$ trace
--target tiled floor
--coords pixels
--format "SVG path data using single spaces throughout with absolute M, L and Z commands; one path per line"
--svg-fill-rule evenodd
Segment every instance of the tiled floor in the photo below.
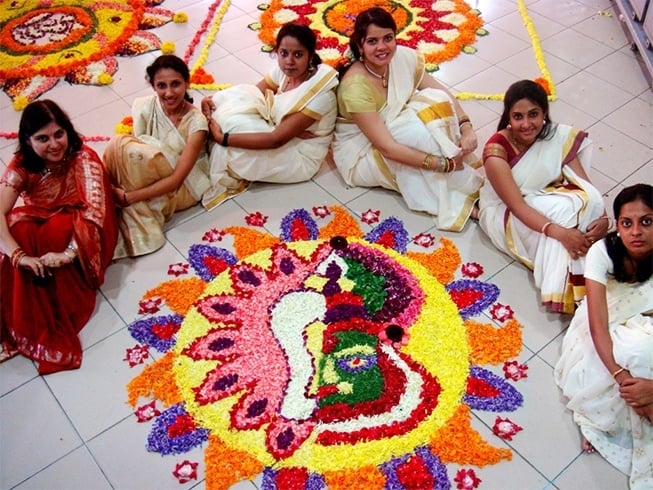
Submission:
M 96 312 L 81 334 L 85 351 L 82 369 L 39 378 L 32 362 L 19 357 L 0 365 L 0 489 L 150 489 L 181 488 L 171 474 L 176 459 L 145 452 L 146 424 L 137 424 L 126 402 L 125 386 L 141 367 L 130 369 L 123 360 L 126 348 L 135 345 L 125 327 L 137 317 L 137 302 L 144 291 L 166 279 L 167 264 L 185 260 L 186 251 L 208 228 L 242 224 L 244 215 L 258 210 L 270 217 L 268 229 L 276 234 L 280 218 L 292 208 L 341 203 L 357 215 L 368 209 L 379 209 L 384 217 L 394 215 L 403 220 L 412 236 L 422 231 L 440 235 L 430 217 L 409 212 L 398 195 L 381 190 L 347 189 L 335 170 L 326 165 L 312 181 L 295 185 L 254 185 L 249 191 L 207 214 L 198 208 L 177 215 L 169 225 L 168 242 L 159 252 L 134 260 L 122 260 L 110 267 L 98 298 Z M 653 181 L 653 94 L 631 51 L 610 0 L 528 0 L 527 8 L 540 37 L 547 64 L 557 87 L 558 98 L 551 106 L 552 118 L 587 129 L 594 142 L 592 180 L 604 194 L 607 205 L 624 185 Z M 580 453 L 579 436 L 551 376 L 568 318 L 545 313 L 539 305 L 530 273 L 495 250 L 475 223 L 471 223 L 459 234 L 444 233 L 455 241 L 465 260 L 481 262 L 485 269 L 484 278 L 501 287 L 501 300 L 514 308 L 523 325 L 524 349 L 519 359 L 529 364 L 528 377 L 518 386 L 525 394 L 525 406 L 510 417 L 525 429 L 508 444 L 514 451 L 513 461 L 477 470 L 485 490 L 557 488 L 563 490 L 626 489 L 628 480 L 598 456 Z M 539 76 L 525 27 L 514 0 L 484 0 L 468 2 L 481 11 L 490 35 L 478 40 L 476 55 L 463 55 L 443 65 L 436 76 L 456 92 L 501 93 L 514 80 Z M 71 86 L 63 82 L 46 94 L 69 111 L 77 128 L 87 135 L 110 135 L 121 118 L 129 114 L 130 103 L 136 96 L 151 93 L 144 80 L 144 68 L 157 54 L 122 59 L 113 84 L 102 87 Z M 261 51 L 257 35 L 245 27 L 258 20 L 257 0 L 232 0 L 205 67 L 221 83 L 255 82 L 275 62 Z M 169 24 L 153 31 L 165 40 L 173 40 L 182 53 L 208 10 L 209 0 L 165 0 L 163 7 L 189 13 L 189 24 Z M 501 102 L 469 100 L 462 103 L 475 125 L 481 144 L 495 130 Z M 0 95 L 0 131 L 16 131 L 19 116 L 4 93 Z M 479 413 L 472 425 L 495 445 L 506 444 L 491 434 L 492 419 Z M 0 169 L 10 160 L 15 141 L 0 140 Z M 255 489 L 261 481 L 236 484 L 239 489 Z M 182 486 L 204 488 L 202 469 L 200 479 Z M 196 450 L 189 459 L 202 461 L 201 450 Z M 93 143 L 100 154 L 104 144 Z

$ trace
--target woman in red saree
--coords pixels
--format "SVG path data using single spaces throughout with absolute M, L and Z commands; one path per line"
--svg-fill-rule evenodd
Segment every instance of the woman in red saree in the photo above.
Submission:
M 25 109 L 20 120 L 18 150 L 0 179 L 0 297 L 0 334 L 3 358 L 19 353 L 37 362 L 39 373 L 44 374 L 81 367 L 82 351 L 78 334 L 94 311 L 97 289 L 103 283 L 105 269 L 111 261 L 117 238 L 117 219 L 108 177 L 100 159 L 93 149 L 85 145 L 66 114 L 51 100 L 31 102 Z M 23 202 L 16 207 L 19 195 Z

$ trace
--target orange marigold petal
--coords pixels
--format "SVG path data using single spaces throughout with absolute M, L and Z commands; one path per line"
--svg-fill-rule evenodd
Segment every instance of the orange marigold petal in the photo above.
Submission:
M 127 386 L 128 402 L 134 408 L 138 402 L 139 398 L 155 398 L 159 400 L 167 406 L 170 406 L 181 402 L 182 398 L 177 388 L 172 369 L 173 364 L 175 357 L 174 353 L 169 352 L 157 361 L 146 366 L 140 374 L 131 380 Z
M 465 321 L 469 343 L 471 348 L 470 357 L 471 364 L 484 364 L 488 363 L 496 365 L 503 362 L 508 359 L 514 358 L 518 356 L 522 349 L 522 328 L 520 323 L 516 319 L 511 319 L 502 328 L 497 328 L 491 324 L 483 324 L 470 320 Z
M 478 432 L 471 427 L 471 414 L 468 406 L 460 405 L 447 424 L 436 433 L 430 443 L 433 452 L 438 455 L 442 463 L 472 464 L 479 466 L 499 463 L 502 459 L 511 460 L 512 454 L 509 449 L 502 449 L 494 447 L 487 443 Z
M 242 258 L 247 257 L 259 251 L 270 248 L 279 243 L 279 239 L 268 234 L 248 228 L 242 227 L 229 227 L 224 229 L 225 234 L 230 234 L 234 236 L 234 244 L 233 246 L 236 256 Z
M 206 479 L 206 490 L 227 490 L 239 481 L 254 478 L 263 471 L 264 467 L 259 461 L 253 458 L 247 453 L 238 450 L 227 445 L 218 437 L 210 435 L 208 447 L 205 451 Z
M 369 490 L 380 489 L 384 488 L 386 482 L 386 478 L 377 467 L 371 466 L 356 468 L 356 471 L 347 470 L 332 472 L 326 472 L 324 475 L 328 490 L 349 490 L 355 488 L 359 488 Z
M 438 280 L 442 284 L 447 284 L 453 280 L 455 271 L 462 263 L 460 255 L 454 243 L 450 240 L 441 237 L 440 242 L 442 247 L 430 253 L 415 252 L 407 251 L 406 256 L 418 262 L 428 269 Z
M 196 277 L 172 280 L 163 282 L 154 288 L 146 292 L 142 298 L 147 299 L 153 297 L 158 297 L 162 298 L 172 311 L 181 315 L 186 314 L 194 302 L 202 293 L 208 284 Z
M 334 214 L 331 220 L 327 225 L 320 229 L 320 238 L 327 239 L 337 236 L 350 237 L 362 237 L 363 235 L 359 225 L 352 215 L 347 212 L 342 206 L 333 206 L 329 208 Z

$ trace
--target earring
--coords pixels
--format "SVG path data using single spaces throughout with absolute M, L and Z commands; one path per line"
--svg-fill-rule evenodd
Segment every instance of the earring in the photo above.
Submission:
M 511 124 L 509 124 L 505 127 L 508 129 L 512 129 L 511 126 Z
M 309 66 L 307 71 L 310 73 L 314 72 L 315 71 L 315 67 L 312 65 Z

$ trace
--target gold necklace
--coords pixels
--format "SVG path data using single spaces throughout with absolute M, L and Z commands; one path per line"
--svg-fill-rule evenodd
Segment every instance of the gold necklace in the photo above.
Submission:
M 388 81 L 386 77 L 388 73 L 388 66 L 386 65 L 383 75 L 380 75 L 374 71 L 363 61 L 364 62 L 362 62 L 367 71 L 375 77 L 381 79 L 382 81 L 382 87 L 387 89 L 388 85 Z
M 175 127 L 177 127 L 181 119 L 186 107 L 186 101 L 184 100 L 181 105 L 180 109 L 174 115 L 170 115 L 166 113 L 166 115 L 171 122 L 172 122 Z
M 514 136 L 512 129 L 510 129 L 508 133 L 509 135 L 509 140 L 513 146 L 514 146 L 518 153 L 522 153 L 529 145 L 526 145 L 520 144 Z
M 283 93 L 293 89 L 299 86 L 300 85 L 310 77 L 311 73 L 308 69 L 304 75 L 303 79 L 295 86 L 289 89 L 289 87 L 291 79 L 287 76 L 283 86 L 278 91 L 278 93 Z

